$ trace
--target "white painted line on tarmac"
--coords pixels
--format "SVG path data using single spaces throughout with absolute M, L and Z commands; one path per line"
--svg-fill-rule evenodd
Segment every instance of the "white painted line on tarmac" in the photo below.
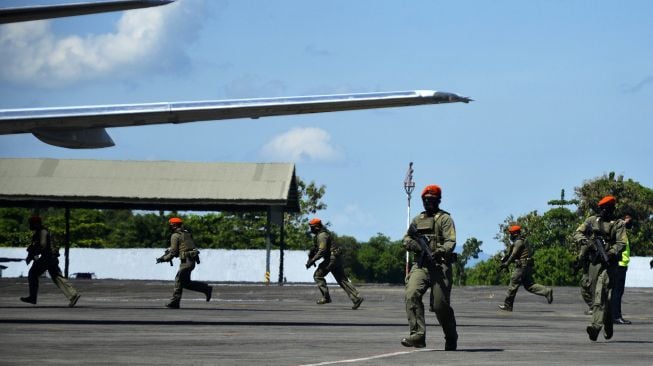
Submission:
M 434 349 L 415 349 L 417 350 L 405 351 L 397 352 L 377 355 L 368 357 L 352 359 L 341 360 L 335 361 L 327 361 L 319 363 L 311 364 L 304 364 L 298 366 L 318 366 L 338 364 L 345 363 L 350 363 L 367 361 L 371 360 L 391 357 L 413 353 L 417 352 L 434 351 Z

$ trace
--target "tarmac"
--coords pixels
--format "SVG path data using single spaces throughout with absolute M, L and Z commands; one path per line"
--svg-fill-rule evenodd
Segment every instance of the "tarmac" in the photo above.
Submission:
M 48 279 L 42 278 L 38 305 L 21 303 L 18 297 L 27 295 L 27 278 L 1 278 L 0 285 L 0 365 L 128 365 L 471 365 L 651 365 L 653 357 L 653 288 L 627 288 L 623 302 L 624 317 L 632 321 L 633 325 L 616 325 L 612 340 L 589 341 L 585 329 L 591 318 L 583 314 L 584 306 L 577 287 L 554 288 L 554 304 L 547 304 L 545 298 L 530 294 L 522 288 L 518 292 L 513 313 L 503 312 L 497 308 L 505 295 L 506 287 L 454 287 L 451 301 L 456 313 L 459 334 L 458 351 L 445 353 L 443 336 L 434 314 L 427 313 L 428 323 L 426 349 L 404 348 L 399 341 L 408 333 L 402 286 L 376 285 L 358 285 L 365 300 L 360 309 L 352 311 L 351 303 L 341 289 L 331 285 L 333 304 L 315 305 L 317 294 L 314 285 L 214 284 L 213 300 L 207 303 L 202 294 L 186 291 L 179 310 L 174 310 L 163 307 L 172 293 L 173 281 L 71 280 L 82 296 L 75 308 L 69 308 L 67 299 Z

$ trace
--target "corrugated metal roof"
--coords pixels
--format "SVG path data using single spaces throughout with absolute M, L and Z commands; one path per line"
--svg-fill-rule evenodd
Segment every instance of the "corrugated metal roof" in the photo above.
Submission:
M 208 210 L 223 211 L 260 209 L 264 206 L 276 206 L 286 211 L 297 212 L 299 208 L 294 163 L 208 163 L 161 161 L 118 161 L 96 160 L 30 159 L 0 159 L 0 206 L 56 206 L 110 208 Z

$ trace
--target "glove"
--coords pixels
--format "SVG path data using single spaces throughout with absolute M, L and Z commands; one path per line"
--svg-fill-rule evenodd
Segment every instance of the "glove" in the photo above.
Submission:
M 311 264 L 307 262 L 305 265 L 306 269 L 309 269 L 311 266 Z
M 508 264 L 506 263 L 501 263 L 500 266 L 501 269 L 504 269 L 508 267 Z
M 442 248 L 443 247 L 441 247 L 435 248 L 437 249 L 430 254 L 432 254 L 432 258 L 429 258 L 434 262 L 444 261 L 447 253 L 446 249 Z
M 157 263 L 162 263 L 164 261 L 162 257 L 158 257 L 157 259 L 156 257 L 156 263 L 159 264 Z

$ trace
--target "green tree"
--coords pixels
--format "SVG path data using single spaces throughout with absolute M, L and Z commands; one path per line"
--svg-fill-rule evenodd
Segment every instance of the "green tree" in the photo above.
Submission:
M 31 233 L 28 231 L 27 222 L 31 214 L 30 209 L 18 208 L 0 208 L 0 246 L 16 247 L 20 247 L 29 245 L 31 238 Z
M 463 250 L 458 256 L 458 260 L 454 264 L 454 283 L 458 285 L 465 285 L 467 279 L 466 268 L 465 268 L 469 260 L 473 258 L 477 260 L 479 253 L 483 251 L 480 248 L 483 242 L 473 237 L 467 239 L 463 245 Z
M 379 233 L 367 242 L 361 244 L 357 254 L 357 264 L 352 268 L 356 278 L 365 282 L 386 283 L 404 283 L 403 263 L 402 259 L 404 251 L 401 241 L 392 242 L 390 238 L 380 233 Z
M 500 267 L 500 255 L 495 255 L 493 258 L 477 263 L 474 267 L 467 270 L 467 285 L 500 285 L 508 283 L 510 276 L 509 271 L 503 270 Z

